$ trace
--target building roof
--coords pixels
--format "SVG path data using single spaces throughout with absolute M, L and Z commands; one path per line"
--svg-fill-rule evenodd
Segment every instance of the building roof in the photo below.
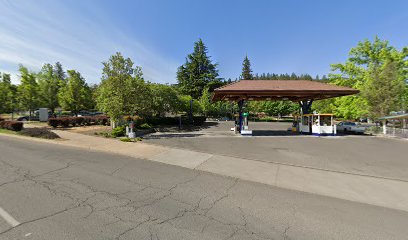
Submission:
M 285 100 L 298 101 L 310 99 L 323 99 L 348 95 L 359 93 L 360 91 L 347 87 L 338 86 L 316 81 L 306 80 L 242 80 L 216 89 L 215 88 L 212 100 L 215 101 L 225 100 L 236 101 L 243 99 L 250 100 Z
M 380 120 L 387 120 L 402 119 L 408 119 L 408 113 L 405 114 L 397 115 L 386 116 L 378 118 Z

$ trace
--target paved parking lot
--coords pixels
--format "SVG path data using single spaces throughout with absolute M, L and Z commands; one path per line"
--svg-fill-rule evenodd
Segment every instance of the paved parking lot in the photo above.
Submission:
M 275 162 L 326 169 L 337 171 L 368 175 L 408 181 L 408 142 L 404 140 L 390 139 L 372 136 L 361 136 L 357 135 L 330 137 L 319 137 L 287 134 L 287 129 L 291 123 L 250 123 L 251 128 L 270 136 L 244 137 L 234 135 L 229 129 L 233 126 L 233 122 L 209 123 L 207 128 L 194 132 L 178 134 L 156 134 L 146 137 L 146 142 L 162 145 L 193 150 L 203 152 L 236 157 L 245 158 L 267 162 Z

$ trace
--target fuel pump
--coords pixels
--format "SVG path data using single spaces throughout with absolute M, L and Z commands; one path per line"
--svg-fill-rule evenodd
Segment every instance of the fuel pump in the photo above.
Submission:
M 248 119 L 249 113 L 247 112 L 243 113 L 242 116 L 241 135 L 252 135 L 252 130 L 249 130 Z
M 235 134 L 239 133 L 240 128 L 239 121 L 239 114 L 234 114 L 234 127 L 230 129 L 232 130 L 230 131 L 234 131 Z

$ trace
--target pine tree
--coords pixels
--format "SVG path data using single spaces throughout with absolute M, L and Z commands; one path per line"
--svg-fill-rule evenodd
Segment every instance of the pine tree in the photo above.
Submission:
M 60 62 L 56 62 L 53 68 L 54 68 L 54 74 L 56 77 L 58 79 L 63 82 L 67 82 L 64 80 L 66 80 L 66 76 L 61 63 Z
M 195 44 L 193 53 L 192 53 L 187 56 L 185 64 L 184 64 L 178 68 L 177 75 L 178 84 L 182 92 L 189 95 L 197 100 L 201 96 L 203 91 L 208 84 L 215 81 L 220 81 L 218 77 L 218 73 L 217 64 L 212 63 L 210 56 L 207 56 L 208 52 L 207 48 L 200 38 Z
M 242 69 L 241 79 L 246 80 L 252 80 L 254 78 L 252 74 L 252 72 L 250 60 L 249 61 L 247 54 L 243 60 Z

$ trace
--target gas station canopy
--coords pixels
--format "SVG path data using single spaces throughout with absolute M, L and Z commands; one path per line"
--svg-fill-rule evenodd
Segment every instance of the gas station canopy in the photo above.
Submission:
M 294 102 L 298 102 L 306 100 L 315 100 L 331 98 L 359 93 L 356 89 L 328 84 L 322 82 L 306 80 L 240 80 L 240 81 L 215 89 L 212 99 L 214 101 L 236 101 L 245 100 L 249 101 L 272 100 L 289 100 Z

